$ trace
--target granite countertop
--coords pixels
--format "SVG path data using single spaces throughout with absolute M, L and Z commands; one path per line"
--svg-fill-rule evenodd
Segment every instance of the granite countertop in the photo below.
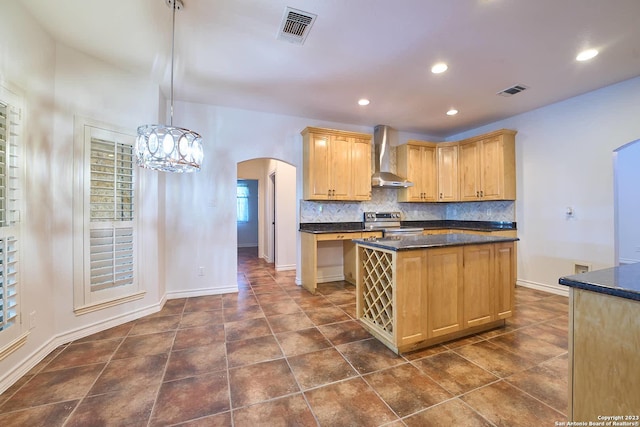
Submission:
M 516 230 L 516 222 L 486 221 L 470 221 L 448 220 L 429 220 L 427 221 L 402 221 L 401 226 L 429 229 L 460 229 L 484 231 Z M 371 231 L 364 229 L 364 222 L 334 222 L 330 223 L 300 223 L 299 231 L 318 234 L 323 233 Z
M 640 301 L 640 263 L 626 265 L 569 276 L 559 278 L 559 283 L 566 286 L 590 291 L 633 300 Z
M 486 236 L 465 234 L 442 234 L 440 235 L 414 236 L 397 236 L 383 238 L 355 239 L 353 241 L 363 246 L 385 249 L 395 251 L 411 250 L 450 246 L 456 246 L 505 242 L 512 242 L 520 239 L 512 237 Z

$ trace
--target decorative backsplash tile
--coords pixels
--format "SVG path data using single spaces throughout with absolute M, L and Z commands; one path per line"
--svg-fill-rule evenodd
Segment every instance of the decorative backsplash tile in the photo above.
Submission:
M 446 204 L 434 203 L 397 203 L 397 189 L 383 188 L 372 188 L 372 200 L 363 202 L 311 201 L 300 200 L 300 223 L 331 222 L 356 222 L 363 221 L 363 213 L 370 211 L 384 212 L 389 211 L 401 211 L 403 220 L 413 221 L 420 220 L 442 220 L 447 219 L 456 220 L 495 221 L 515 221 L 515 202 L 511 201 L 451 203 Z

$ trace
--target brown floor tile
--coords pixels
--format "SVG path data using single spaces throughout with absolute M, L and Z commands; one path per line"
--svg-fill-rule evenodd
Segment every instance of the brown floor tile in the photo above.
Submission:
M 338 308 L 334 306 L 330 307 L 325 307 L 315 308 L 312 310 L 306 311 L 307 315 L 315 325 L 320 325 L 334 323 L 348 320 L 352 320 L 345 312 Z
M 515 307 L 513 316 L 506 319 L 507 325 L 518 327 L 522 327 L 530 324 L 537 323 L 557 317 L 559 313 L 550 311 L 528 304 L 526 305 L 518 305 Z
M 272 334 L 269 324 L 266 318 L 257 318 L 255 319 L 251 319 L 225 323 L 224 326 L 226 338 L 226 341 L 234 341 L 270 335 Z
M 521 328 L 511 325 L 507 325 L 476 334 L 479 337 L 483 339 L 488 339 L 508 333 L 519 329 Z
M 266 317 L 274 333 L 298 330 L 303 329 L 307 329 L 314 326 L 313 322 L 302 312 L 297 313 L 273 316 Z
M 229 370 L 229 374 L 231 393 L 231 402 L 234 409 L 254 404 L 279 397 L 295 393 L 300 391 L 285 359 L 280 359 L 232 369 Z
M 483 338 L 477 335 L 472 335 L 470 336 L 461 338 L 450 341 L 444 342 L 443 345 L 449 349 L 453 349 L 478 342 L 483 340 Z
M 355 304 L 355 293 L 350 291 L 344 291 L 342 292 L 337 292 L 325 295 L 327 299 L 333 303 L 333 304 L 338 306 L 348 304 Z
M 158 317 L 172 315 L 180 315 L 183 313 L 186 301 L 186 298 L 179 298 L 175 299 L 167 300 L 161 310 L 158 312 L 146 317 Z
M 226 343 L 228 362 L 229 367 L 235 367 L 257 363 L 275 359 L 282 358 L 283 354 L 274 336 L 266 336 L 264 337 L 254 338 L 250 339 L 230 342 Z
M 328 348 L 323 350 L 307 353 L 301 355 L 287 358 L 294 375 L 301 387 L 305 390 L 345 379 L 357 375 L 357 374 L 347 361 L 333 348 Z
M 73 400 L 71 401 L 39 406 L 33 408 L 29 408 L 5 414 L 0 413 L 0 424 L 4 427 L 46 426 L 62 426 L 71 413 L 77 406 L 79 400 Z
M 531 361 L 536 364 L 560 355 L 566 352 L 566 349 L 555 345 L 534 337 L 519 330 L 511 333 L 502 335 L 498 337 L 490 339 L 489 342 L 497 345 L 509 351 L 514 352 L 526 359 Z
M 251 282 L 252 289 L 256 295 L 262 294 L 279 293 L 284 293 L 281 287 L 274 281 L 271 283 L 263 283 L 255 284 Z
M 549 325 L 553 327 L 568 333 L 569 323 L 568 315 L 565 315 L 558 317 L 545 322 L 544 323 L 544 324 Z
M 189 298 L 186 301 L 184 309 L 184 312 L 202 311 L 206 311 L 217 310 L 222 309 L 222 299 L 221 295 L 212 295 L 208 296 L 204 296 Z
M 200 418 L 199 419 L 178 424 L 181 427 L 228 427 L 232 425 L 232 421 L 231 412 L 225 412 L 206 417 Z
M 352 320 L 320 326 L 317 328 L 330 340 L 333 345 L 337 345 L 344 344 L 349 342 L 358 341 L 371 338 L 371 334 L 362 327 L 359 322 Z
M 190 377 L 179 380 L 166 382 L 161 386 L 151 419 L 150 425 L 164 425 L 178 423 L 230 410 L 229 391 L 229 385 L 226 371 L 219 371 L 214 373 L 194 377 Z
M 451 351 L 447 351 L 412 362 L 417 367 L 425 373 L 446 390 L 454 395 L 458 395 L 498 380 L 496 376 L 463 358 L 459 355 Z
M 332 384 L 305 392 L 308 401 L 321 426 L 337 427 L 342 426 L 376 426 L 395 421 L 397 417 L 366 383 L 360 377 Z
M 326 348 L 331 346 L 331 344 L 316 327 L 307 329 L 280 333 L 276 335 L 276 337 L 286 357 L 288 357 L 297 355 Z
M 557 358 L 550 360 L 530 369 L 516 374 L 506 379 L 511 384 L 530 394 L 563 414 L 567 414 L 568 402 L 568 356 L 566 354 Z
M 125 426 L 144 426 L 148 423 L 160 383 L 153 387 L 136 387 L 88 397 L 83 400 L 66 423 L 64 427 L 74 427 L 118 425 Z
M 543 341 L 543 342 L 552 344 L 565 350 L 568 350 L 568 332 L 565 330 L 559 329 L 548 323 L 541 323 L 519 329 L 518 331 L 534 339 Z
M 478 343 L 455 349 L 455 352 L 485 369 L 502 378 L 506 377 L 515 373 L 532 367 L 535 363 L 525 356 L 510 351 L 487 341 L 483 341 Z
M 41 371 L 44 372 L 84 365 L 107 362 L 112 356 L 122 341 L 122 339 L 114 339 L 110 340 L 93 341 L 76 344 L 71 344 L 68 346 Z
M 520 286 L 516 286 L 514 294 L 515 302 L 517 304 L 536 301 L 550 296 L 549 293 L 533 289 Z
M 183 329 L 178 330 L 175 339 L 173 346 L 173 350 L 177 350 L 200 346 L 206 346 L 218 343 L 224 343 L 225 339 L 225 330 L 224 325 L 219 324 L 217 325 L 212 325 Z
M 84 338 L 74 341 L 74 343 L 81 343 L 91 341 L 105 340 L 112 339 L 122 338 L 126 337 L 134 326 L 136 322 L 132 321 L 112 328 L 107 329 L 103 331 L 95 333 Z
M 307 292 L 307 294 L 296 301 L 299 306 L 306 312 L 316 310 L 322 308 L 330 308 L 335 306 L 327 298 L 321 295 L 312 295 Z
M 5 402 L 12 396 L 25 384 L 34 376 L 30 374 L 29 375 L 25 375 L 20 378 L 12 385 L 2 393 L 0 393 L 0 408 L 4 402 Z
M 497 426 L 520 426 L 524 427 L 554 425 L 554 421 L 566 421 L 566 416 L 552 409 L 530 396 L 503 381 L 501 381 L 468 393 L 460 398 L 484 417 Z
M 438 344 L 433 346 L 422 349 L 416 350 L 408 353 L 404 353 L 403 356 L 406 360 L 410 361 L 414 361 L 420 359 L 450 350 L 442 344 Z
M 66 348 L 70 344 L 65 344 L 60 346 L 59 346 L 46 356 L 38 363 L 31 369 L 29 371 L 26 375 L 29 376 L 39 373 Z
M 262 310 L 258 304 L 254 306 L 226 308 L 223 309 L 224 322 L 230 322 L 243 320 L 264 317 Z
M 105 365 L 103 362 L 98 364 L 88 365 L 53 371 L 40 373 L 36 375 L 0 407 L 0 412 L 4 413 L 30 407 L 52 403 L 69 401 L 84 397 L 103 369 Z
M 298 313 L 302 313 L 301 308 L 292 300 L 285 302 L 278 302 L 266 304 L 261 304 L 261 308 L 266 316 L 270 316 L 284 314 Z
M 371 339 L 345 344 L 336 347 L 358 372 L 362 374 L 372 372 L 405 363 L 405 359 L 395 354 L 381 343 L 374 338 Z
M 453 399 L 423 411 L 404 419 L 404 423 L 409 427 L 440 427 L 444 426 L 467 427 L 492 427 L 493 425 L 459 399 Z
M 150 387 L 157 386 L 162 382 L 164 371 L 169 356 L 165 353 L 157 355 L 119 359 L 109 362 L 89 392 L 89 395 L 93 395 L 100 394 L 128 389 L 139 386 L 146 386 Z
M 356 311 L 356 304 L 354 303 L 352 304 L 345 304 L 339 305 L 337 306 L 353 319 L 355 320 L 357 318 Z
M 252 291 L 241 291 L 241 290 L 236 293 L 230 294 L 222 294 L 222 304 L 223 308 L 246 308 L 246 307 L 258 305 L 258 301 Z
M 193 312 L 185 313 L 182 317 L 179 326 L 180 329 L 190 328 L 199 326 L 203 326 L 219 324 L 224 324 L 223 310 L 214 310 L 212 311 L 207 311 Z
M 250 427 L 263 425 L 274 426 L 317 426 L 317 423 L 309 407 L 301 394 L 298 394 L 250 406 L 234 411 L 233 415 L 234 427 Z
M 532 303 L 532 306 L 556 313 L 560 315 L 568 312 L 568 301 L 562 302 L 554 299 L 546 298 Z
M 227 366 L 225 345 L 221 343 L 212 345 L 195 347 L 182 350 L 170 352 L 169 361 L 167 366 L 164 381 L 168 381 L 186 377 L 200 375 L 221 370 L 226 370 Z
M 399 417 L 404 417 L 434 405 L 452 397 L 452 395 L 441 387 L 416 367 L 410 364 L 405 364 L 364 376 L 364 378 L 378 394 L 391 408 Z
M 173 331 L 159 333 L 129 337 L 128 336 L 120 346 L 114 355 L 112 359 L 120 359 L 133 357 L 167 353 L 170 350 L 173 343 L 176 332 Z
M 139 319 L 131 330 L 128 336 L 161 332 L 175 330 L 177 329 L 181 319 L 181 315 L 174 315 L 170 316 L 162 316 Z

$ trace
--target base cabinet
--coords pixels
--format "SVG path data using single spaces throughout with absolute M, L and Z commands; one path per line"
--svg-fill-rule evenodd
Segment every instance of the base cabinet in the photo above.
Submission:
M 512 315 L 515 280 L 515 242 L 501 242 L 474 245 L 394 251 L 357 245 L 357 317 L 369 331 L 392 350 L 399 353 L 421 348 L 504 325 L 504 319 Z

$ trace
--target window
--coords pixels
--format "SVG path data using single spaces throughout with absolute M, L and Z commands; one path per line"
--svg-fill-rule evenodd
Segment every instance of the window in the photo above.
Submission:
M 242 181 L 238 181 L 237 186 L 237 222 L 249 222 L 249 200 L 250 194 L 249 187 L 247 183 Z
M 0 84 L 0 360 L 25 342 L 26 338 L 21 320 L 21 293 L 19 275 L 19 253 L 20 231 L 19 226 L 21 195 L 20 190 L 21 162 L 21 129 L 22 101 L 19 95 Z
M 75 230 L 77 235 L 74 241 L 74 255 L 82 267 L 75 271 L 75 313 L 80 314 L 142 297 L 143 293 L 139 292 L 136 271 L 136 193 L 136 170 L 133 151 L 134 136 L 106 125 L 94 125 L 90 123 L 77 124 L 76 139 L 81 149 L 76 151 L 83 154 L 76 163 L 79 175 L 83 177 L 81 186 L 75 194 L 80 195 L 74 203 L 74 215 L 79 216 L 79 222 L 82 226 Z

